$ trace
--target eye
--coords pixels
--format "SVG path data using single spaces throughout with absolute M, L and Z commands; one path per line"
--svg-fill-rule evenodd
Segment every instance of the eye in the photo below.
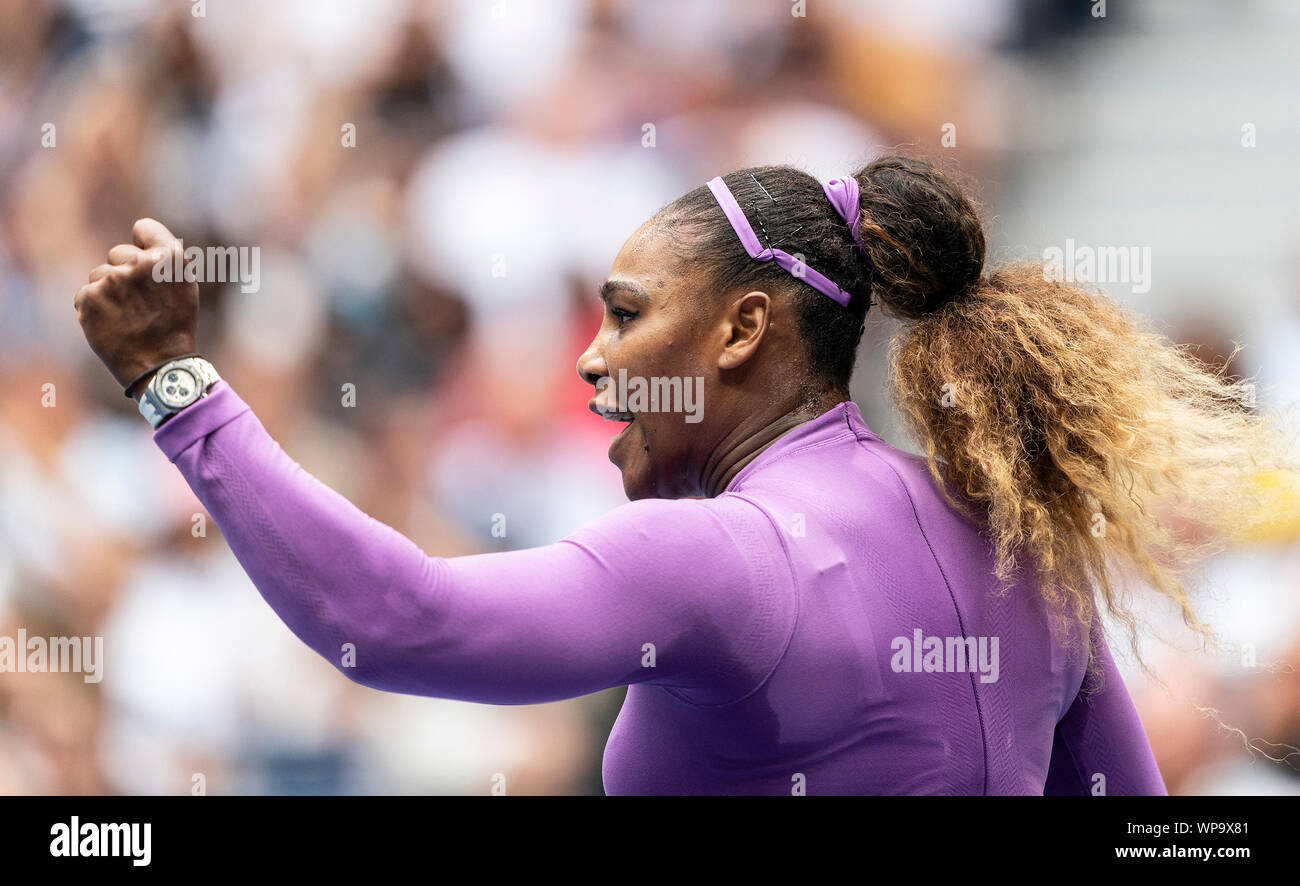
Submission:
M 618 318 L 620 328 L 624 325 L 626 321 L 631 319 L 636 316 L 636 312 L 630 312 L 620 308 L 611 307 L 610 310 L 613 315 Z

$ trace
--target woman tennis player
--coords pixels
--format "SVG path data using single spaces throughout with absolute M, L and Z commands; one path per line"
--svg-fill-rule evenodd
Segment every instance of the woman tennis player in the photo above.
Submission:
M 1267 421 L 1242 408 L 1241 389 L 1142 328 L 1101 295 L 1046 280 L 1041 265 L 1007 266 L 984 275 L 985 239 L 975 207 L 954 182 L 926 162 L 891 155 L 827 183 L 785 166 L 744 169 L 715 179 L 666 206 L 626 241 L 601 289 L 605 320 L 576 368 L 597 392 L 589 407 L 626 424 L 609 447 L 630 501 L 565 539 L 536 549 L 450 558 L 432 557 L 316 480 L 284 453 L 233 388 L 195 350 L 198 285 L 154 279 L 177 247 L 172 233 L 149 218 L 135 224 L 133 245 L 115 246 L 74 300 L 87 342 L 155 426 L 154 438 L 211 514 L 261 594 L 297 636 L 357 683 L 389 691 L 497 704 L 539 703 L 630 686 L 604 752 L 603 777 L 607 793 L 914 794 L 1165 793 L 1142 726 L 1099 629 L 1102 613 L 1124 616 L 1119 577 L 1132 571 L 1175 602 L 1198 630 L 1180 575 L 1201 546 L 1259 519 L 1250 477 L 1283 456 Z M 847 388 L 870 304 L 902 320 L 892 351 L 892 395 L 928 458 L 896 450 L 867 427 Z M 702 381 L 703 410 L 693 416 L 619 395 L 615 379 Z M 1195 541 L 1162 523 L 1159 509 L 1196 518 Z

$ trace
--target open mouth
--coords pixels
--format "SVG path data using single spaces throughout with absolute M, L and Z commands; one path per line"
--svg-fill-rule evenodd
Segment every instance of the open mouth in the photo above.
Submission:
M 634 412 L 618 409 L 623 405 L 612 400 L 598 402 L 598 398 L 594 397 L 588 404 L 590 411 L 609 421 L 620 422 L 628 426 L 632 424 L 636 417 Z M 625 435 L 628 427 L 623 427 L 615 438 Z
M 624 435 L 635 419 L 635 414 L 628 412 L 611 412 L 607 413 L 602 413 L 602 417 L 609 421 L 622 422 L 625 426 L 615 435 L 615 439 Z

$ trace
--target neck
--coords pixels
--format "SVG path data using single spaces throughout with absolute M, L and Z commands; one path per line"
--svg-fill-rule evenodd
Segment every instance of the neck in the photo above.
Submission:
M 720 495 L 740 471 L 789 431 L 818 417 L 840 402 L 848 399 L 847 392 L 831 391 L 776 412 L 743 418 L 723 437 L 704 464 L 702 487 L 709 498 Z

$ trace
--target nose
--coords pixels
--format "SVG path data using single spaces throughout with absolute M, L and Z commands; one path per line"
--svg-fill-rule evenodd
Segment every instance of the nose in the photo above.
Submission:
M 608 375 L 607 365 L 598 345 L 599 335 L 588 346 L 578 359 L 576 366 L 577 372 L 581 379 L 587 383 L 595 386 L 601 377 Z

